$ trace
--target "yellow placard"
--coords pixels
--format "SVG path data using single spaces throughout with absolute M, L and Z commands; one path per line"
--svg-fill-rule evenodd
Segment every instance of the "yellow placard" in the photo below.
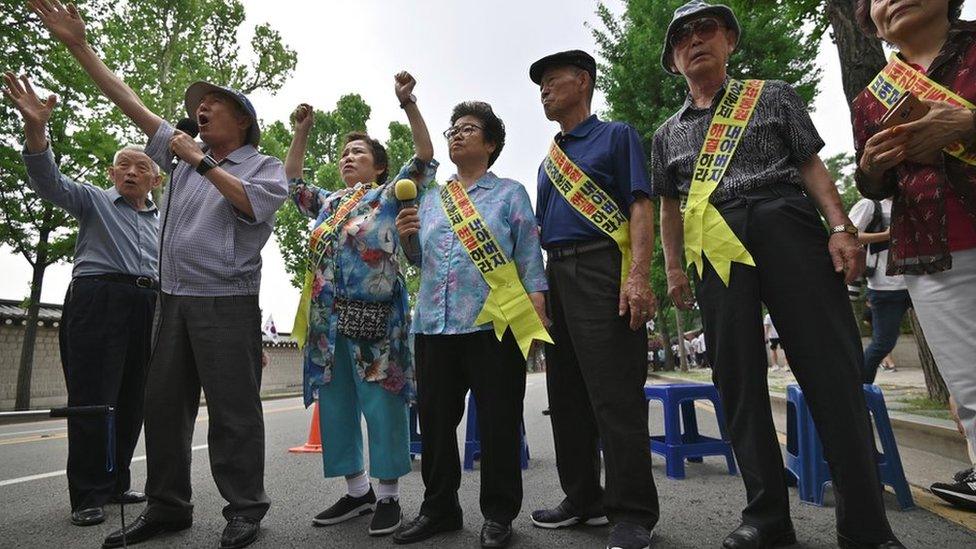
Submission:
M 976 111 L 976 106 L 951 90 L 932 80 L 927 76 L 900 59 L 896 54 L 892 54 L 889 62 L 872 81 L 868 89 L 875 97 L 890 110 L 906 90 L 920 99 L 948 104 Z M 976 152 L 968 151 L 962 143 L 954 143 L 943 148 L 945 152 L 970 165 L 976 165 Z
M 501 340 L 507 328 L 511 329 L 521 351 L 527 358 L 532 340 L 554 343 L 543 325 L 519 277 L 516 265 L 505 256 L 487 224 L 477 210 L 463 186 L 457 181 L 451 181 L 440 190 L 441 204 L 455 234 L 489 287 L 489 294 L 483 307 L 475 321 L 475 325 L 492 322 L 496 337 Z
M 609 195 L 601 188 L 567 156 L 554 140 L 544 163 L 544 170 L 552 183 L 559 193 L 571 206 L 608 236 L 615 241 L 621 253 L 621 288 L 625 283 L 629 272 L 631 260 L 630 233 L 629 221 Z
M 684 248 L 688 265 L 694 264 L 701 277 L 704 269 L 704 256 L 708 259 L 725 285 L 729 284 L 732 261 L 755 267 L 754 259 L 709 199 L 720 183 L 730 163 L 758 102 L 765 82 L 760 80 L 748 80 L 744 82 L 731 79 L 711 121 L 703 144 L 694 164 L 694 171 L 684 212 Z

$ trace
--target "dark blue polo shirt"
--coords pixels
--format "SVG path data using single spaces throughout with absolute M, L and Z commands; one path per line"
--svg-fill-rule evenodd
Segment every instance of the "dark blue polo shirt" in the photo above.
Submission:
M 600 121 L 596 115 L 592 115 L 565 134 L 560 133 L 555 138 L 569 158 L 613 199 L 626 217 L 630 218 L 630 205 L 640 196 L 650 197 L 650 186 L 646 158 L 639 134 L 635 129 L 625 123 Z M 566 201 L 553 186 L 541 164 L 538 174 L 536 217 L 541 229 L 541 240 L 543 247 L 547 248 L 573 242 L 586 241 L 608 237 Z

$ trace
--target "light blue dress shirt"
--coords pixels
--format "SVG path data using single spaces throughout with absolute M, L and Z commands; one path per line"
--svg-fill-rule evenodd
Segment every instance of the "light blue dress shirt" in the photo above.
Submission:
M 23 156 L 31 188 L 42 198 L 62 208 L 78 220 L 79 231 L 76 241 L 73 277 L 116 273 L 157 278 L 158 266 L 158 212 L 154 203 L 147 197 L 144 209 L 137 210 L 124 199 L 114 187 L 105 189 L 88 184 L 78 184 L 62 174 L 56 164 L 50 146 L 44 151 L 32 154 L 24 151 Z

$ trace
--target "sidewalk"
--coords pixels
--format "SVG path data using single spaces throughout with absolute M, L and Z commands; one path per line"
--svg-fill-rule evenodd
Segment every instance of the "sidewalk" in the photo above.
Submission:
M 954 522 L 976 530 L 976 515 L 953 509 L 933 496 L 927 489 L 933 482 L 945 482 L 955 472 L 970 466 L 964 438 L 957 431 L 946 410 L 933 410 L 932 402 L 919 406 L 919 399 L 927 400 L 922 370 L 916 368 L 905 368 L 897 371 L 879 373 L 876 381 L 884 392 L 907 480 L 912 486 L 917 504 Z M 768 381 L 774 422 L 779 435 L 785 440 L 786 426 L 786 409 L 785 400 L 786 386 L 797 381 L 789 370 L 769 371 Z M 711 383 L 711 371 L 707 369 L 693 369 L 688 372 L 650 372 L 648 383 L 669 383 L 685 381 Z

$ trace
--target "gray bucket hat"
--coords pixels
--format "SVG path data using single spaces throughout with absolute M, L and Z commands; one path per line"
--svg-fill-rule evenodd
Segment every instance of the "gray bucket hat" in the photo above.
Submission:
M 661 59 L 662 65 L 667 72 L 674 75 L 681 75 L 676 70 L 672 70 L 671 65 L 673 52 L 671 47 L 670 40 L 673 33 L 689 20 L 705 14 L 710 14 L 722 17 L 729 29 L 736 30 L 736 46 L 741 38 L 741 29 L 733 10 L 724 4 L 710 4 L 701 0 L 692 0 L 674 10 L 673 18 L 668 27 Z
M 247 114 L 252 119 L 252 123 L 247 132 L 246 142 L 256 147 L 260 141 L 261 134 L 255 109 L 249 99 L 241 92 L 229 87 L 216 85 L 205 81 L 197 81 L 189 86 L 186 91 L 184 101 L 187 114 L 190 118 L 195 120 L 197 108 L 206 94 L 216 92 L 232 98 Z

